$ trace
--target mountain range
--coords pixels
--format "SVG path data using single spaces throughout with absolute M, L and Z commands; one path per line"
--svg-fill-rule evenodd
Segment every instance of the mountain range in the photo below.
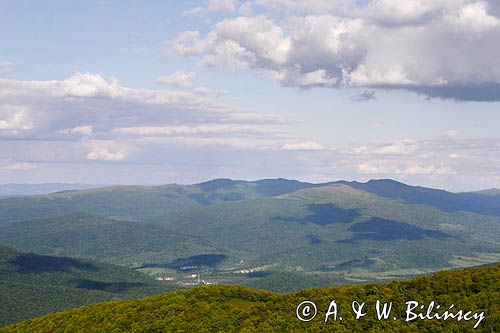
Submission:
M 327 285 L 381 281 L 413 276 L 444 269 L 466 267 L 496 262 L 500 260 L 500 196 L 496 191 L 456 193 L 422 187 L 411 186 L 391 180 L 373 180 L 365 183 L 340 181 L 318 184 L 282 179 L 267 179 L 255 181 L 218 179 L 194 185 L 132 186 L 116 186 L 78 190 L 69 190 L 50 194 L 0 199 L 0 243 L 20 251 L 30 251 L 38 254 L 86 258 L 130 267 L 158 278 L 166 279 L 179 288 L 186 285 L 186 274 L 200 273 L 205 283 L 222 284 L 237 284 L 283 292 Z

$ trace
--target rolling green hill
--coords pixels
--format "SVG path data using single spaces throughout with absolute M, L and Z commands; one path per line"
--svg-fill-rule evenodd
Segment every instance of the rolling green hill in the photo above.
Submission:
M 349 186 L 358 189 L 385 197 L 400 200 L 406 203 L 417 204 L 423 204 L 433 206 L 442 210 L 451 212 L 458 211 L 467 211 L 482 214 L 500 216 L 500 197 L 497 189 L 475 192 L 457 193 L 453 193 L 443 190 L 434 189 L 418 186 L 411 186 L 389 179 L 371 180 L 365 183 L 353 182 L 338 182 Z
M 219 179 L 195 185 L 135 186 L 122 186 L 76 191 L 68 191 L 47 195 L 0 200 L 0 243 L 25 251 L 32 251 L 43 254 L 85 257 L 132 266 L 151 275 L 188 284 L 186 278 L 194 273 L 201 273 L 206 283 L 233 284 L 263 288 L 282 292 L 317 286 L 390 280 L 432 272 L 442 269 L 468 267 L 500 261 L 500 216 L 496 215 L 498 196 L 473 193 L 462 194 L 411 186 L 388 180 L 371 181 L 366 183 L 346 182 L 314 184 L 282 179 L 249 182 Z
M 491 191 L 462 193 L 456 193 L 416 186 L 411 186 L 391 180 L 372 180 L 366 183 L 339 181 L 319 184 L 315 184 L 284 179 L 266 179 L 255 181 L 244 181 L 225 179 L 217 179 L 194 185 L 182 185 L 174 184 L 159 186 L 114 186 L 80 190 L 71 190 L 42 195 L 14 198 L 7 198 L 0 200 L 0 224 L 9 222 L 56 216 L 78 212 L 84 212 L 124 220 L 132 221 L 156 218 L 169 213 L 181 213 L 190 208 L 215 204 L 219 203 L 277 196 L 302 190 L 333 185 L 342 185 L 408 204 L 418 204 L 432 206 L 446 212 L 470 212 L 486 215 L 500 216 L 500 196 Z
M 178 291 L 139 300 L 119 301 L 91 305 L 27 321 L 5 328 L 2 332 L 65 332 L 74 331 L 97 332 L 294 332 L 321 332 L 325 331 L 348 332 L 459 332 L 472 331 L 477 323 L 477 331 L 500 332 L 500 265 L 490 267 L 470 269 L 459 271 L 444 271 L 431 276 L 421 277 L 406 281 L 358 286 L 333 287 L 307 290 L 285 295 L 233 286 L 200 287 L 185 291 Z M 443 313 L 454 305 L 450 312 L 456 313 L 459 309 L 478 314 L 473 320 L 416 320 L 406 321 L 407 301 L 416 301 L 426 309 L 410 310 L 415 313 L 425 313 L 428 305 L 432 301 L 441 306 L 440 310 L 434 309 L 431 313 Z M 301 301 L 312 301 L 317 305 L 318 315 L 310 322 L 300 322 L 296 316 L 296 308 Z M 375 306 L 377 300 L 393 303 L 388 320 L 377 320 Z M 366 315 L 356 320 L 351 308 L 352 301 L 365 302 Z M 333 315 L 325 324 L 325 315 L 332 299 L 338 306 L 338 318 L 335 322 Z M 480 321 L 482 311 L 485 317 Z
M 267 265 L 278 271 L 284 270 L 344 273 L 348 275 L 365 276 L 412 274 L 448 267 L 457 267 L 499 260 L 500 248 L 497 242 L 500 231 L 500 218 L 463 212 L 444 212 L 434 207 L 423 205 L 412 205 L 359 190 L 343 185 L 331 185 L 317 188 L 309 188 L 272 198 L 263 198 L 222 203 L 191 209 L 180 215 L 170 215 L 156 221 L 159 225 L 181 232 L 189 230 L 191 235 L 202 235 L 212 243 L 235 250 L 245 262 L 246 267 L 259 267 Z
M 96 188 L 92 189 L 63 191 L 45 195 L 0 199 L 0 224 L 37 218 L 52 217 L 78 212 L 86 212 L 122 220 L 133 221 L 157 217 L 169 212 L 180 213 L 189 208 L 228 201 L 235 201 L 282 194 L 313 186 L 320 186 L 320 184 L 313 184 L 290 180 L 281 179 L 271 180 L 260 180 L 255 182 L 237 181 L 226 179 L 219 179 L 193 185 L 179 185 L 175 184 L 160 186 L 116 186 Z
M 0 244 L 14 247 L 22 251 L 29 251 L 42 254 L 68 256 L 80 258 L 90 258 L 120 264 L 131 264 L 137 262 L 161 262 L 173 260 L 181 256 L 189 256 L 207 252 L 216 252 L 213 248 L 200 238 L 189 236 L 152 225 L 126 221 L 119 221 L 92 215 L 79 213 L 52 218 L 39 219 L 7 224 L 1 227 Z
M 171 289 L 148 276 L 124 267 L 84 260 L 62 257 L 36 255 L 32 253 L 21 253 L 0 245 L 0 326 L 52 312 L 108 300 L 142 297 L 167 291 Z

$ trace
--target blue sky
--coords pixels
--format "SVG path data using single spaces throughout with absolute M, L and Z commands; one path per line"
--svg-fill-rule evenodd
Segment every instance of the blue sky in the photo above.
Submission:
M 282 177 L 313 181 L 347 179 L 394 178 L 408 183 L 458 190 L 500 187 L 500 63 L 500 7 L 493 1 L 457 0 L 364 1 L 236 0 L 177 1 L 101 1 L 1 1 L 0 6 L 0 182 L 61 182 L 158 184 L 175 182 L 190 183 L 217 177 L 248 179 Z

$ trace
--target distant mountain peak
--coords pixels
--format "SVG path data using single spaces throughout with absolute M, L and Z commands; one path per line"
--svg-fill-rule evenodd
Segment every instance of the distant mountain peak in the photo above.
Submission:
M 236 187 L 237 185 L 247 183 L 246 181 L 240 180 L 233 180 L 229 178 L 217 178 L 219 179 L 215 179 L 196 184 L 194 185 L 205 191 L 208 191 L 218 189 L 230 189 Z
M 495 196 L 499 195 L 500 197 L 500 189 L 496 188 L 490 188 L 492 189 L 488 189 L 472 192 L 467 192 L 470 193 L 484 195 Z

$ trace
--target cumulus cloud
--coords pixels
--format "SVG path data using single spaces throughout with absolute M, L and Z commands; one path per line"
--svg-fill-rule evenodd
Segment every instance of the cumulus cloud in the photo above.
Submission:
M 122 160 L 125 158 L 125 154 L 123 152 L 119 151 L 112 151 L 107 148 L 97 147 L 87 154 L 86 158 L 90 160 L 98 160 L 113 161 L 117 161 Z
M 86 163 L 93 161 L 124 163 L 162 163 L 181 154 L 197 154 L 192 150 L 210 147 L 237 149 L 279 149 L 289 138 L 281 128 L 287 122 L 280 117 L 229 107 L 197 93 L 162 90 L 134 89 L 124 86 L 115 78 L 107 78 L 97 74 L 78 73 L 62 80 L 38 81 L 27 81 L 0 79 L 0 152 L 20 163 L 27 163 L 27 159 L 37 162 Z M 191 85 L 172 79 L 172 82 L 195 89 L 196 85 Z M 4 171 L 14 171 L 14 167 L 3 166 Z
M 416 151 L 418 147 L 418 144 L 413 140 L 404 140 L 399 142 L 381 147 L 380 149 L 375 150 L 375 153 L 385 155 L 406 155 L 412 153 Z
M 318 143 L 313 141 L 304 141 L 306 142 L 288 143 L 284 145 L 279 149 L 284 150 L 321 150 L 325 149 L 325 147 Z
M 205 95 L 208 94 L 212 94 L 218 96 L 222 95 L 227 94 L 227 91 L 220 89 L 212 89 L 197 85 L 195 80 L 196 72 L 186 72 L 181 70 L 169 75 L 161 76 L 157 79 L 157 83 L 170 86 L 189 90 L 197 94 Z
M 34 126 L 30 120 L 28 115 L 29 111 L 27 107 L 12 105 L 6 105 L 0 112 L 0 133 L 3 132 L 9 133 L 16 134 L 20 131 L 31 130 Z
M 354 8 L 354 1 L 350 0 L 317 0 L 313 1 L 307 0 L 257 0 L 255 4 L 274 13 L 301 14 L 321 14 L 327 12 L 344 12 Z
M 187 31 L 180 34 L 172 41 L 172 49 L 180 55 L 199 57 L 202 65 L 235 70 L 249 70 L 272 77 L 282 85 L 306 88 L 317 87 L 381 89 L 401 89 L 410 90 L 429 97 L 476 101 L 500 101 L 500 65 L 497 60 L 500 56 L 500 19 L 498 5 L 493 1 L 465 0 L 373 0 L 363 5 L 350 0 L 324 1 L 281 0 L 277 1 L 260 0 L 252 3 L 259 14 L 236 17 L 232 14 L 215 23 L 210 31 L 203 35 L 198 31 Z
M 476 175 L 487 175 L 496 172 L 500 161 L 500 140 L 495 138 L 471 139 L 454 132 L 443 133 L 437 137 L 417 140 L 407 139 L 375 142 L 371 140 L 353 143 L 348 148 L 341 143 L 316 141 L 318 137 L 297 137 L 287 131 L 291 129 L 289 120 L 273 115 L 268 115 L 230 107 L 203 96 L 188 92 L 128 88 L 115 79 L 87 73 L 73 75 L 63 80 L 27 81 L 0 79 L 0 150 L 6 160 L 0 160 L 0 177 L 4 182 L 27 181 L 42 176 L 44 181 L 67 181 L 79 174 L 79 181 L 123 183 L 123 179 L 132 182 L 188 182 L 217 177 L 249 178 L 272 177 L 300 178 L 306 180 L 384 178 L 396 178 L 422 184 L 432 178 L 434 185 L 444 178 L 458 180 L 464 175 L 477 179 Z M 487 187 L 497 186 L 484 177 L 479 181 Z M 31 167 L 36 167 L 36 172 L 30 172 Z
M 391 178 L 420 185 L 435 187 L 440 183 L 442 187 L 449 188 L 454 186 L 461 187 L 466 177 L 472 177 L 477 187 L 493 187 L 496 181 L 488 174 L 497 173 L 497 166 L 500 161 L 500 138 L 485 138 L 479 139 L 456 137 L 451 140 L 446 136 L 440 135 L 435 137 L 422 140 L 402 140 L 390 143 L 369 143 L 357 145 L 343 150 L 340 156 L 340 161 L 335 164 L 334 172 L 342 172 L 341 170 L 355 169 L 358 175 L 357 179 L 365 175 L 365 179 L 376 178 Z
M 462 154 L 458 153 L 451 153 L 447 156 L 451 159 L 462 159 L 467 157 Z
M 407 167 L 403 169 L 397 169 L 395 174 L 416 175 L 454 175 L 458 173 L 451 168 L 446 166 L 424 165 L 413 165 Z
M 0 136 L 21 138 L 26 137 L 54 137 L 75 134 L 85 135 L 106 133 L 116 127 L 147 126 L 153 124 L 157 126 L 176 124 L 181 125 L 215 123 L 258 125 L 279 125 L 282 119 L 271 115 L 259 114 L 240 109 L 231 108 L 200 95 L 187 92 L 179 92 L 163 90 L 134 89 L 123 86 L 114 78 L 105 78 L 97 74 L 84 74 L 78 73 L 66 79 L 58 81 L 25 81 L 0 79 Z
M 458 173 L 454 169 L 448 166 L 437 166 L 433 164 L 426 165 L 415 161 L 382 160 L 371 160 L 358 164 L 358 171 L 363 174 L 382 175 L 408 175 L 412 176 L 419 175 L 429 175 L 436 176 L 434 175 L 444 176 L 455 175 Z
M 209 11 L 218 12 L 234 12 L 236 9 L 236 1 L 234 0 L 210 0 L 208 4 L 207 8 Z
M 178 71 L 174 73 L 169 75 L 159 77 L 157 80 L 158 83 L 172 86 L 182 88 L 191 89 L 195 86 L 194 79 L 196 72 L 189 72 L 189 73 L 182 71 Z
M 258 63 L 267 64 L 284 63 L 290 46 L 290 37 L 285 37 L 282 28 L 277 26 L 271 21 L 263 16 L 255 17 L 239 17 L 222 21 L 217 24 L 214 31 L 209 34 L 204 38 L 200 38 L 199 31 L 187 31 L 181 34 L 173 41 L 172 46 L 175 51 L 182 55 L 189 55 L 206 54 L 201 63 L 205 65 L 220 67 L 233 70 L 244 69 L 254 67 L 259 68 Z
M 367 161 L 369 162 L 364 162 L 357 165 L 358 171 L 363 174 L 387 174 L 391 172 L 391 170 L 386 166 L 387 162 L 388 161 Z
M 64 134 L 68 134 L 87 135 L 91 135 L 93 132 L 93 126 L 87 125 L 85 126 L 78 126 L 71 128 L 60 130 L 59 133 Z
M 111 132 L 118 134 L 146 136 L 167 136 L 198 135 L 219 135 L 236 133 L 240 135 L 247 134 L 256 134 L 258 133 L 263 134 L 265 133 L 270 134 L 269 129 L 263 129 L 256 126 L 231 124 L 202 124 L 204 125 L 188 126 L 144 126 L 130 127 L 114 128 Z
M 414 140 L 406 139 L 399 141 L 395 142 L 386 144 L 372 144 L 371 146 L 363 145 L 346 149 L 344 152 L 351 155 L 408 155 L 413 153 L 417 151 L 419 147 L 419 143 Z
M 198 6 L 187 11 L 182 14 L 185 16 L 195 16 L 210 13 L 231 13 L 236 11 L 237 7 L 237 1 L 233 0 L 207 0 L 205 6 Z

